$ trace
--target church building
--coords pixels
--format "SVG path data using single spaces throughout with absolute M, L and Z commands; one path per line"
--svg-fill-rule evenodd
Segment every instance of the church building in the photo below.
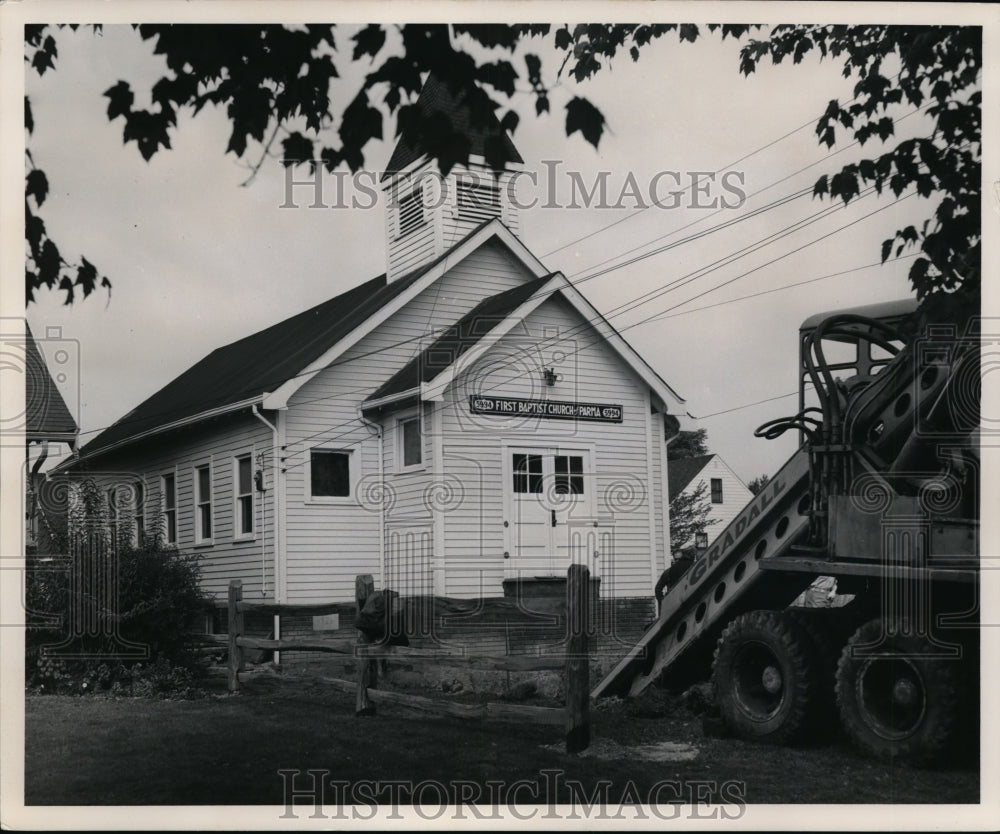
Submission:
M 105 488 L 116 517 L 131 516 L 139 536 L 159 529 L 165 541 L 199 557 L 204 588 L 224 600 L 229 580 L 241 579 L 245 599 L 301 604 L 352 600 L 356 574 L 371 573 L 378 588 L 462 598 L 503 596 L 507 590 L 562 578 L 573 561 L 587 564 L 603 598 L 652 598 L 653 586 L 670 559 L 667 441 L 687 420 L 683 400 L 562 273 L 551 271 L 519 238 L 522 219 L 508 185 L 524 162 L 499 123 L 474 129 L 463 108 L 463 97 L 430 78 L 418 106 L 468 128 L 471 162 L 435 179 L 436 162 L 403 134 L 381 180 L 386 211 L 386 270 L 325 302 L 214 351 L 137 406 L 80 450 L 67 472 L 94 478 Z M 496 176 L 484 161 L 487 142 L 503 141 L 508 163 Z

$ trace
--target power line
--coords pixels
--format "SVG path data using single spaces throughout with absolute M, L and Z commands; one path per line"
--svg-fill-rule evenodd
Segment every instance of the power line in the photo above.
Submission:
M 700 295 L 704 295 L 726 285 L 734 282 L 761 269 L 771 265 L 802 250 L 846 229 L 851 227 L 877 213 L 893 206 L 912 196 L 916 192 L 912 192 L 904 197 L 898 198 L 892 202 L 873 211 L 815 239 L 789 252 L 775 258 L 770 261 L 733 278 L 717 286 L 710 288 Z M 723 412 L 717 412 L 706 416 L 717 416 L 722 413 L 726 413 L 766 402 L 772 399 L 779 399 L 792 395 L 788 394 L 762 401 L 738 406 Z M 605 341 L 604 336 L 599 338 L 584 345 L 573 348 L 572 354 L 576 354 L 585 349 Z M 618 330 L 619 333 L 650 321 L 650 320 L 656 316 L 652 316 L 622 328 Z M 341 434 L 327 441 L 333 443 L 358 431 L 360 427 L 355 427 L 352 431 Z M 446 403 L 439 406 L 432 407 L 438 411 L 442 411 L 450 405 Z M 492 387 L 485 389 L 479 393 L 488 393 L 502 383 L 498 383 Z M 582 327 L 589 328 L 592 323 L 588 320 L 585 324 L 574 329 L 579 329 Z M 360 440 L 348 445 L 347 449 L 349 449 L 361 442 Z M 565 339 L 568 334 L 559 334 L 559 339 Z M 303 465 L 305 460 L 302 462 L 290 465 L 295 466 Z M 295 454 L 303 454 L 307 450 Z M 722 303 L 733 303 L 731 301 Z M 701 296 L 694 296 L 696 298 Z M 681 306 L 680 304 L 675 306 Z
M 798 282 L 768 289 L 720 302 L 677 312 L 668 315 L 661 313 L 653 320 L 661 320 L 673 318 L 722 306 L 789 289 L 814 283 L 832 278 L 865 270 L 871 268 L 883 266 L 882 262 L 880 261 Z M 917 257 L 917 252 L 899 257 L 895 260 L 904 260 Z

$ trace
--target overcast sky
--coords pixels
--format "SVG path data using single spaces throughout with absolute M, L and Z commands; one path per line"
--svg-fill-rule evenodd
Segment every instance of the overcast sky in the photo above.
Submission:
M 184 114 L 171 137 L 173 149 L 144 162 L 134 145 L 122 147 L 122 122 L 108 123 L 102 92 L 122 78 L 145 91 L 165 70 L 164 62 L 128 27 L 106 27 L 103 33 L 60 31 L 58 68 L 42 78 L 26 73 L 36 127 L 29 147 L 49 178 L 51 193 L 42 211 L 48 230 L 69 260 L 81 252 L 114 282 L 113 291 L 64 308 L 61 293 L 43 293 L 27 312 L 37 338 L 53 325 L 79 344 L 79 373 L 62 386 L 87 440 L 213 349 L 287 317 L 384 271 L 383 209 L 281 209 L 283 169 L 270 159 L 248 186 L 245 164 L 224 153 L 230 126 L 222 113 Z M 638 64 L 623 55 L 595 78 L 579 86 L 565 77 L 552 95 L 552 115 L 535 119 L 532 96 L 519 93 L 512 103 L 523 117 L 514 139 L 528 170 L 544 171 L 543 160 L 560 161 L 559 189 L 568 196 L 567 171 L 576 171 L 589 184 L 604 170 L 614 197 L 630 173 L 644 187 L 657 172 L 739 171 L 749 199 L 742 208 L 718 212 L 697 208 L 649 209 L 598 233 L 632 210 L 536 207 L 521 213 L 521 239 L 550 267 L 574 279 L 747 213 L 797 191 L 859 154 L 844 133 L 832 151 L 818 145 L 812 125 L 831 98 L 851 99 L 852 83 L 841 78 L 841 65 L 809 56 L 800 66 L 765 67 L 747 79 L 738 72 L 738 43 L 712 34 L 682 45 L 674 33 L 646 49 Z M 929 201 L 914 196 L 893 207 L 891 195 L 866 199 L 623 313 L 620 305 L 675 282 L 830 205 L 807 197 L 583 283 L 580 288 L 681 396 L 709 433 L 709 443 L 744 480 L 776 469 L 795 446 L 793 437 L 768 442 L 751 437 L 757 424 L 796 411 L 795 397 L 741 407 L 796 390 L 797 326 L 813 312 L 904 297 L 909 261 L 866 269 L 737 302 L 733 299 L 876 263 L 882 240 L 896 229 L 929 215 Z M 565 137 L 562 106 L 576 93 L 584 93 L 604 111 L 609 128 L 597 152 L 578 135 Z M 367 167 L 380 171 L 392 151 L 392 139 L 366 148 Z M 897 138 L 922 127 L 919 113 L 898 124 Z M 551 56 L 543 72 L 552 81 L 559 63 Z M 864 147 L 865 157 L 880 152 L 877 138 Z M 632 326 L 660 312 L 671 317 Z M 707 199 L 724 194 L 715 186 Z

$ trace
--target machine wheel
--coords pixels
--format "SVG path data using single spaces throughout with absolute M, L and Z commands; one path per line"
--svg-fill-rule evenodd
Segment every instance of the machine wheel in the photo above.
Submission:
M 739 616 L 728 625 L 719 639 L 714 658 L 712 680 L 715 697 L 724 721 L 733 732 L 743 738 L 779 744 L 796 744 L 805 740 L 816 709 L 817 676 L 809 655 L 809 637 L 795 619 L 783 612 L 767 611 L 752 611 Z
M 825 739 L 833 735 L 836 727 L 835 690 L 837 663 L 847 635 L 839 635 L 833 627 L 829 614 L 833 609 L 788 608 L 785 613 L 799 625 L 808 639 L 807 653 L 816 677 L 815 708 L 812 712 L 813 725 L 808 729 L 817 736 Z
M 930 656 L 932 646 L 926 638 L 906 634 L 904 629 L 888 634 L 868 653 L 861 647 L 855 656 L 855 647 L 875 646 L 883 634 L 883 621 L 877 618 L 862 625 L 849 640 L 838 662 L 836 688 L 837 703 L 845 732 L 860 749 L 875 757 L 919 765 L 932 765 L 951 749 L 961 723 L 963 665 L 955 659 Z

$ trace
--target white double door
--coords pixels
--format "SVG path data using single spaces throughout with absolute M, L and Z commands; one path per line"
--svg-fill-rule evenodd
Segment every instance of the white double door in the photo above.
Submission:
M 585 551 L 590 537 L 580 534 L 594 521 L 594 478 L 592 454 L 589 449 L 566 447 L 508 447 L 505 451 L 505 575 L 509 578 L 540 576 L 565 576 L 570 563 L 589 564 L 591 554 Z

